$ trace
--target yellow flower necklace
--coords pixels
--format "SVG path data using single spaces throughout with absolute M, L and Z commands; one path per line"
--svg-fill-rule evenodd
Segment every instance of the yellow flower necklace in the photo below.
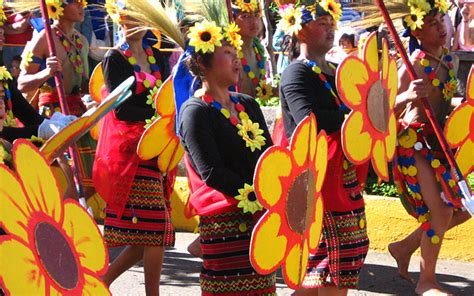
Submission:
M 443 53 L 443 59 L 447 65 L 448 71 L 448 77 L 444 83 L 439 80 L 436 75 L 436 71 L 430 66 L 430 62 L 426 57 L 426 53 L 422 51 L 419 52 L 418 57 L 420 60 L 420 64 L 424 67 L 424 71 L 427 75 L 430 80 L 432 85 L 440 89 L 442 93 L 445 100 L 448 101 L 453 97 L 457 90 L 458 82 L 455 76 L 454 65 L 452 56 L 448 54 L 449 50 L 446 48 L 444 48 Z
M 67 39 L 65 35 L 61 30 L 57 29 L 55 32 L 65 50 L 69 60 L 73 66 L 76 73 L 82 75 L 80 76 L 85 76 L 85 69 L 82 60 L 81 55 L 81 51 L 83 47 L 83 44 L 80 38 L 80 35 L 74 32 L 72 37 L 74 45 Z
M 213 107 L 217 109 L 224 117 L 228 119 L 233 126 L 237 127 L 238 131 L 238 135 L 242 137 L 246 144 L 246 147 L 250 148 L 253 153 L 256 149 L 261 150 L 261 148 L 265 143 L 265 137 L 261 135 L 263 134 L 263 130 L 259 128 L 259 123 L 253 123 L 250 119 L 248 115 L 245 111 L 245 107 L 241 104 L 239 99 L 233 96 L 229 96 L 230 100 L 234 103 L 234 107 L 237 112 L 240 119 L 242 123 L 239 123 L 239 119 L 233 115 L 231 113 L 228 109 L 224 108 L 220 103 L 216 101 L 209 95 L 205 94 L 202 98 L 204 102 L 208 103 Z

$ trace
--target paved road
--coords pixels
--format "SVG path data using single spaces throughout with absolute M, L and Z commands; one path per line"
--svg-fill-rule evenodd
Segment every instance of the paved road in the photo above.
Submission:
M 161 295 L 200 295 L 199 280 L 200 260 L 193 257 L 186 252 L 186 247 L 194 238 L 197 234 L 183 233 L 177 233 L 177 242 L 175 248 L 166 251 L 161 282 Z M 414 286 L 400 279 L 397 274 L 394 260 L 387 253 L 380 253 L 370 252 L 361 276 L 360 291 L 350 291 L 349 295 L 413 295 Z M 474 295 L 474 263 L 467 263 L 456 261 L 439 261 L 438 266 L 439 279 L 446 289 L 457 295 Z M 120 277 L 111 285 L 111 290 L 114 295 L 145 295 L 144 290 L 143 268 L 142 264 L 138 264 Z M 277 291 L 279 295 L 290 295 L 292 290 L 287 288 L 280 275 L 278 278 Z M 416 280 L 419 275 L 419 258 L 414 257 L 409 268 Z M 117 255 L 119 250 L 113 249 L 110 254 L 112 259 Z

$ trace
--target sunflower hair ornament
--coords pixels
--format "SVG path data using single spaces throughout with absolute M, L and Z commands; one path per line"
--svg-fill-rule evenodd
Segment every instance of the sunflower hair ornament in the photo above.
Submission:
M 449 3 L 445 0 L 434 0 L 432 6 L 431 1 L 421 0 L 409 0 L 407 4 L 410 9 L 410 14 L 404 17 L 404 21 L 408 30 L 408 27 L 412 31 L 417 29 L 421 29 L 424 23 L 423 18 L 433 10 L 437 10 L 440 13 L 446 13 L 449 9 Z
M 249 13 L 258 12 L 260 9 L 258 2 L 258 0 L 235 0 L 233 4 L 232 5 L 232 9 L 234 14 L 241 12 Z
M 107 13 L 114 23 L 118 23 L 120 22 L 122 18 L 121 11 L 125 9 L 126 7 L 126 0 L 106 0 L 105 3 L 105 8 Z
M 288 4 L 281 5 L 279 8 L 279 13 L 281 17 L 278 25 L 284 33 L 290 36 L 296 35 L 302 28 L 306 24 L 324 15 L 330 15 L 336 22 L 340 20 L 342 13 L 341 4 L 333 0 L 321 0 L 323 1 L 316 2 L 310 5 Z
M 0 26 L 3 26 L 5 21 L 6 21 L 7 18 L 6 17 L 3 7 L 4 1 L 2 0 L 0 0 Z
M 206 20 L 195 24 L 192 28 L 190 28 L 188 35 L 189 41 L 189 45 L 194 47 L 195 52 L 209 53 L 213 53 L 217 47 L 222 46 L 223 39 L 233 46 L 238 50 L 242 49 L 241 48 L 242 42 L 241 37 L 238 33 L 240 29 L 235 23 L 232 23 L 228 26 L 223 29 L 216 25 L 215 21 L 208 21 Z

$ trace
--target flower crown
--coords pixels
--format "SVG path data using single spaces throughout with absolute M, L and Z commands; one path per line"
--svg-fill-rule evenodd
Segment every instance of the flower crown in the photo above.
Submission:
M 2 0 L 0 0 L 0 26 L 3 26 L 5 21 L 6 21 L 7 18 L 6 17 L 3 7 L 4 1 Z
M 279 11 L 281 18 L 278 25 L 284 33 L 291 36 L 297 34 L 302 28 L 302 26 L 324 15 L 330 15 L 336 22 L 340 20 L 342 13 L 341 4 L 333 0 L 322 0 L 310 5 L 287 4 L 280 6 Z
M 0 81 L 4 81 L 11 80 L 13 79 L 10 73 L 5 66 L 0 66 Z
M 64 10 L 64 6 L 70 4 L 68 0 L 46 0 L 47 10 L 48 8 L 48 14 L 50 19 L 58 20 L 62 15 L 63 17 Z M 78 1 L 84 9 L 87 5 L 87 1 L 85 0 L 80 0 Z
M 233 6 L 234 10 L 251 13 L 253 12 L 257 12 L 259 11 L 259 7 L 258 0 L 235 0 L 235 1 L 232 6 Z
M 437 10 L 441 13 L 446 13 L 449 9 L 449 4 L 447 0 L 435 0 L 432 7 L 429 1 L 423 0 L 408 0 L 407 4 L 410 9 L 410 14 L 404 17 L 404 21 L 406 24 L 406 26 L 412 30 L 421 29 L 424 23 L 423 19 L 424 19 L 425 15 L 429 14 L 433 10 Z
M 118 23 L 121 21 L 122 17 L 121 12 L 122 10 L 126 9 L 126 0 L 106 0 L 105 4 L 105 8 L 107 13 L 110 17 L 114 23 Z
M 239 33 L 240 29 L 235 23 L 232 23 L 222 29 L 221 27 L 217 26 L 215 22 L 206 20 L 195 24 L 194 26 L 189 29 L 188 37 L 190 40 L 189 45 L 194 47 L 195 51 L 205 53 L 209 52 L 210 53 L 214 52 L 216 47 L 222 46 L 222 40 L 224 39 L 233 46 L 240 52 L 243 42 Z

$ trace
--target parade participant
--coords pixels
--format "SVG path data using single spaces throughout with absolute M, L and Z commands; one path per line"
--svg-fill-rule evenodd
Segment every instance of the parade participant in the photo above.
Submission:
M 108 247 L 127 246 L 111 264 L 103 280 L 108 285 L 131 267 L 143 259 L 144 265 L 145 289 L 147 295 L 158 295 L 161 271 L 165 247 L 174 246 L 175 235 L 171 221 L 169 197 L 171 193 L 172 179 L 170 175 L 165 176 L 158 170 L 156 158 L 148 161 L 141 161 L 136 153 L 139 140 L 144 131 L 145 121 L 155 115 L 155 111 L 151 105 L 147 103 L 147 98 L 154 87 L 158 89 L 171 72 L 166 55 L 151 46 L 152 41 L 144 38 L 147 31 L 139 28 L 134 20 L 126 15 L 126 1 L 107 0 L 106 5 L 107 10 L 112 19 L 117 22 L 124 36 L 117 47 L 107 52 L 102 63 L 106 85 L 109 92 L 113 90 L 128 77 L 133 76 L 137 79 L 131 89 L 133 93 L 121 106 L 105 116 L 100 132 L 94 168 L 94 183 L 97 190 L 107 203 L 104 222 L 104 237 Z
M 56 56 L 50 56 L 46 35 L 46 30 L 41 30 L 26 47 L 23 56 L 20 75 L 18 79 L 18 89 L 24 93 L 33 93 L 40 89 L 39 100 L 40 114 L 50 118 L 55 111 L 60 111 L 59 96 L 54 84 L 54 76 L 56 72 L 61 72 L 66 100 L 70 114 L 80 116 L 87 110 L 80 96 L 87 91 L 88 64 L 87 63 L 88 47 L 86 39 L 74 29 L 74 24 L 83 21 L 86 2 L 82 0 L 67 0 L 62 1 L 46 0 L 50 18 L 54 20 L 52 27 Z M 92 185 L 92 166 L 96 143 L 87 135 L 78 141 L 78 150 L 81 158 L 79 162 L 83 192 L 86 199 L 96 192 Z
M 239 92 L 264 101 L 268 100 L 273 94 L 273 89 L 266 81 L 266 60 L 264 48 L 260 41 L 259 37 L 263 28 L 263 23 L 261 17 L 261 10 L 258 0 L 252 0 L 246 1 L 242 0 L 235 0 L 232 4 L 232 9 L 234 20 L 237 25 L 240 29 L 239 33 L 243 41 L 242 48 L 238 53 L 242 66 L 239 81 L 237 85 Z
M 298 123 L 312 112 L 316 117 L 318 130 L 325 130 L 328 136 L 329 149 L 327 174 L 322 187 L 322 193 L 324 205 L 323 231 L 316 254 L 310 254 L 307 272 L 301 288 L 294 295 L 346 295 L 348 290 L 357 288 L 360 270 L 363 265 L 368 250 L 369 242 L 366 229 L 364 204 L 359 181 L 364 177 L 364 167 L 359 168 L 345 160 L 341 144 L 341 127 L 348 110 L 344 106 L 338 97 L 335 85 L 335 75 L 336 65 L 327 62 L 325 55 L 333 46 L 335 30 L 335 24 L 341 16 L 340 4 L 330 0 L 293 5 L 289 4 L 280 7 L 279 12 L 282 18 L 278 24 L 292 39 L 287 50 L 291 59 L 296 58 L 281 75 L 280 94 L 286 136 L 289 140 Z
M 409 1 L 410 14 L 403 19 L 407 29 L 405 34 L 410 36 L 411 61 L 419 79 L 412 81 L 404 66 L 399 73 L 399 90 L 395 107 L 402 129 L 398 133 L 397 162 L 394 168 L 394 176 L 403 191 L 400 198 L 407 205 L 411 205 L 411 213 L 423 225 L 404 240 L 389 245 L 389 250 L 397 262 L 400 275 L 405 279 L 412 280 L 408 272 L 408 266 L 412 253 L 421 245 L 420 277 L 414 292 L 420 295 L 431 293 L 446 295 L 436 279 L 435 269 L 438 256 L 445 232 L 449 228 L 466 221 L 469 217 L 468 213 L 456 210 L 461 207 L 460 193 L 443 156 L 443 152 L 425 113 L 420 98 L 428 98 L 437 120 L 442 126 L 451 109 L 451 100 L 456 92 L 458 83 L 456 77 L 458 66 L 458 59 L 445 48 L 447 34 L 443 18 L 450 4 L 444 0 L 427 1 Z
M 237 83 L 241 67 L 237 53 L 240 38 L 234 26 L 226 26 L 223 30 L 213 22 L 203 21 L 191 28 L 189 33 L 190 55 L 186 63 L 192 74 L 201 81 L 202 88 L 198 90 L 182 105 L 179 118 L 180 137 L 186 152 L 186 165 L 192 193 L 189 202 L 191 208 L 200 218 L 200 236 L 203 258 L 200 280 L 202 295 L 265 295 L 275 293 L 275 274 L 264 276 L 257 274 L 250 264 L 249 249 L 252 230 L 262 209 L 255 197 L 252 184 L 254 170 L 259 157 L 264 150 L 272 144 L 262 112 L 253 98 L 239 93 L 228 92 L 229 87 Z

